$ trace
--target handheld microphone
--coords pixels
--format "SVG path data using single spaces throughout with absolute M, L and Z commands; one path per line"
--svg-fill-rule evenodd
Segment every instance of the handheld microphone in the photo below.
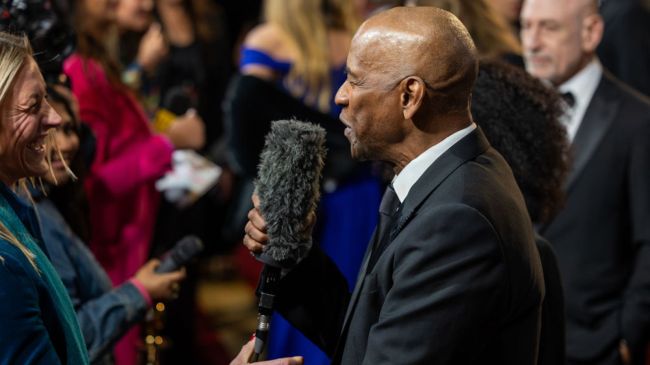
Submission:
M 156 273 L 166 273 L 178 270 L 182 266 L 188 262 L 202 251 L 204 247 L 202 242 L 197 236 L 190 235 L 183 238 L 174 245 L 174 247 L 164 254 L 160 264 L 155 270 Z
M 167 93 L 161 104 L 161 107 L 156 112 L 153 118 L 153 127 L 156 132 L 165 132 L 177 118 L 185 113 L 196 104 L 192 90 L 188 87 L 184 86 L 178 86 L 170 89 Z
M 311 248 L 311 235 L 305 227 L 309 214 L 315 210 L 320 196 L 319 184 L 326 154 L 325 141 L 326 131 L 320 126 L 295 120 L 281 120 L 273 123 L 265 141 L 265 145 L 261 155 L 256 184 L 256 191 L 260 199 L 260 212 L 266 221 L 269 240 L 262 253 L 256 258 L 265 264 L 260 279 L 259 289 L 260 295 L 255 344 L 252 360 L 257 361 L 265 346 L 270 328 L 270 320 L 273 310 L 273 306 L 282 269 L 289 269 L 306 256 Z

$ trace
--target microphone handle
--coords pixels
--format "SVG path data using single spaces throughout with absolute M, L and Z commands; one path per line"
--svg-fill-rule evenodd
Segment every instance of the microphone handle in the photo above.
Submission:
M 254 351 L 250 360 L 254 362 L 258 360 L 267 343 L 268 336 L 275 298 L 277 293 L 277 289 L 281 274 L 281 268 L 265 264 L 260 279 L 260 298 L 258 308 L 258 319 L 255 337 Z
M 177 270 L 180 266 L 177 259 L 174 254 L 176 253 L 172 252 L 171 252 L 164 258 L 160 264 L 155 270 L 156 273 L 168 273 Z

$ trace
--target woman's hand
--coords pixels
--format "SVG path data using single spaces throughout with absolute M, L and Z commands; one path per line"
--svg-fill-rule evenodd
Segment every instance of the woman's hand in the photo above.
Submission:
M 254 339 L 243 346 L 240 352 L 236 358 L 231 361 L 230 365 L 242 365 L 246 364 L 267 365 L 303 365 L 303 358 L 299 356 L 278 359 L 260 362 L 250 363 L 249 360 L 253 352 L 254 348 Z
M 267 224 L 259 209 L 260 205 L 260 200 L 258 195 L 254 193 L 251 198 L 254 206 L 248 213 L 248 221 L 245 227 L 245 235 L 243 239 L 243 243 L 251 253 L 255 254 L 262 253 L 264 246 L 268 243 L 269 239 L 267 233 Z M 304 223 L 303 229 L 311 235 L 316 219 L 316 214 L 312 211 L 307 217 Z
M 247 223 L 245 227 L 245 235 L 243 239 L 243 244 L 248 248 L 251 253 L 261 253 L 264 247 L 268 242 L 267 228 L 266 223 L 259 210 L 260 200 L 256 193 L 252 195 L 252 200 L 254 207 L 249 211 L 248 216 L 249 221 Z
M 154 73 L 157 67 L 160 63 L 167 55 L 169 50 L 160 24 L 156 22 L 152 23 L 140 42 L 136 61 L 146 73 L 150 74 Z
M 165 273 L 156 273 L 155 269 L 160 265 L 160 261 L 156 259 L 152 259 L 143 265 L 137 272 L 134 277 L 147 291 L 153 301 L 162 301 L 174 299 L 178 296 L 178 292 L 180 288 L 180 282 L 185 278 L 186 273 L 184 268 L 173 272 Z
M 164 132 L 170 139 L 176 149 L 195 149 L 197 150 L 203 147 L 205 143 L 205 126 L 202 119 L 194 109 L 189 109 L 184 115 L 177 118 L 173 121 L 168 129 Z

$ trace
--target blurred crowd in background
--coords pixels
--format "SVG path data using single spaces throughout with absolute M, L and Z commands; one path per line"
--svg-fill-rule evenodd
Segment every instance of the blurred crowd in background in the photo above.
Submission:
M 485 64 L 508 64 L 485 69 L 495 78 L 521 78 L 522 90 L 498 89 L 486 74 L 473 109 L 477 123 L 510 163 L 526 197 L 533 221 L 544 230 L 563 207 L 565 178 L 569 177 L 570 142 L 560 124 L 564 99 L 551 88 L 567 80 L 538 82 L 526 75 L 526 53 L 535 47 L 521 43 L 527 29 L 520 19 L 523 0 L 237 0 L 14 0 L 1 2 L 0 23 L 4 31 L 27 34 L 48 87 L 49 101 L 63 119 L 55 134 L 59 149 L 50 155 L 53 173 L 30 190 L 42 217 L 42 233 L 55 266 L 72 297 L 92 363 L 141 364 L 227 364 L 235 354 L 230 345 L 221 343 L 196 299 L 209 262 L 217 263 L 218 279 L 228 281 L 235 275 L 253 294 L 261 267 L 241 245 L 260 154 L 271 121 L 292 118 L 318 123 L 326 129 L 328 153 L 314 239 L 334 260 L 353 287 L 368 240 L 375 228 L 382 191 L 391 178 L 391 171 L 381 164 L 351 160 L 334 96 L 346 79 L 346 60 L 350 42 L 358 26 L 369 16 L 393 6 L 437 6 L 454 13 L 466 25 Z M 601 65 L 645 99 L 650 93 L 650 0 L 603 0 L 599 3 L 605 30 L 596 51 Z M 220 168 L 218 178 L 188 203 L 182 204 L 167 191 L 157 189 L 155 183 L 167 175 L 183 150 L 192 150 Z M 304 354 L 307 364 L 327 364 L 327 356 L 276 314 L 268 352 L 270 358 Z M 206 246 L 200 261 L 170 275 L 159 277 L 149 260 L 159 256 L 188 234 L 199 236 Z M 531 125 L 491 126 L 489 108 L 512 96 L 512 103 L 501 107 L 503 121 L 514 112 L 529 119 Z M 517 154 L 520 142 L 537 147 L 538 156 Z M 164 314 L 164 319 L 146 316 L 151 305 Z M 621 282 L 627 283 L 633 273 L 626 272 Z M 648 338 L 647 326 L 638 337 Z M 636 257 L 637 247 L 625 254 Z M 648 200 L 649 185 L 641 198 Z M 50 247 L 48 240 L 62 241 Z M 548 236 L 562 236 L 550 230 Z

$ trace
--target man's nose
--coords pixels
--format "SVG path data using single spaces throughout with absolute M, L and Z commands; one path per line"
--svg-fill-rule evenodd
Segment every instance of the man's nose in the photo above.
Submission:
M 340 106 L 345 107 L 343 106 L 347 106 L 348 102 L 348 94 L 347 89 L 348 83 L 346 80 L 339 88 L 335 96 L 335 103 Z
M 542 44 L 540 35 L 540 31 L 539 27 L 532 26 L 527 29 L 522 31 L 522 44 L 525 51 L 534 51 L 539 50 Z

